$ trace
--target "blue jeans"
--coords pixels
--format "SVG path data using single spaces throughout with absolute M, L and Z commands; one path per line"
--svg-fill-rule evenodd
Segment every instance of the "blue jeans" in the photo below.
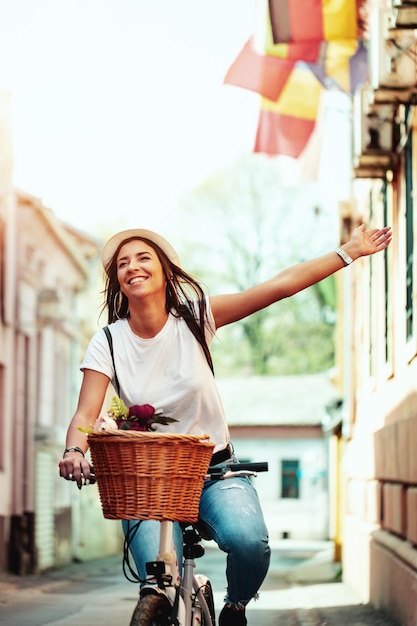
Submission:
M 267 573 L 270 560 L 270 548 L 268 542 L 268 533 L 264 520 L 257 493 L 247 477 L 238 477 L 225 480 L 205 482 L 200 502 L 199 514 L 205 528 L 216 542 L 221 550 L 227 553 L 227 561 L 226 574 L 228 587 L 225 602 L 238 606 L 245 604 L 256 595 Z M 133 533 L 129 548 L 134 560 L 140 579 L 146 579 L 145 562 L 155 560 L 159 544 L 159 522 L 152 520 L 139 522 L 122 520 L 125 535 L 128 527 L 133 528 L 138 524 L 137 532 Z M 182 549 L 182 533 L 179 524 L 174 523 L 174 539 L 178 557 L 181 561 Z M 233 456 L 230 462 L 237 462 Z

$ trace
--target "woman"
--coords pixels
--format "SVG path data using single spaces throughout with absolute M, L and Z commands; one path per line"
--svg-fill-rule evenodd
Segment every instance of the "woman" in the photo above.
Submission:
M 91 340 L 81 367 L 84 374 L 77 409 L 67 432 L 67 446 L 60 464 L 60 474 L 66 479 L 78 482 L 89 477 L 89 463 L 84 458 L 88 442 L 79 427 L 88 428 L 100 414 L 109 382 L 120 384 L 120 395 L 127 406 L 148 403 L 178 421 L 159 427 L 165 432 L 208 434 L 215 445 L 212 464 L 236 462 L 222 405 L 213 374 L 209 347 L 216 329 L 241 319 L 282 299 L 291 296 L 329 276 L 358 258 L 384 250 L 391 241 L 391 228 L 367 230 L 363 225 L 355 229 L 351 239 L 338 250 L 285 269 L 273 278 L 239 293 L 207 297 L 198 283 L 182 269 L 176 252 L 166 240 L 154 232 L 141 229 L 124 231 L 113 236 L 103 248 L 102 259 L 106 274 L 105 300 L 114 350 L 114 365 L 105 333 L 100 330 Z M 246 478 L 230 479 L 226 490 L 221 481 L 210 482 L 204 487 L 199 513 L 206 530 L 227 554 L 227 593 L 218 626 L 239 626 L 247 624 L 244 607 L 257 593 L 268 570 L 270 555 L 267 532 L 256 492 Z M 158 545 L 159 529 L 158 521 L 140 521 L 130 546 L 140 577 L 145 578 L 145 562 L 154 560 Z M 176 526 L 176 550 L 181 554 L 181 534 Z M 123 522 L 126 534 L 128 522 Z

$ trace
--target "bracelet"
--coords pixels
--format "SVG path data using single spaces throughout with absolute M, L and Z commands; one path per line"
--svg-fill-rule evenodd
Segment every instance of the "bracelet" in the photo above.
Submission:
M 64 457 L 66 453 L 71 452 L 77 452 L 81 453 L 84 458 L 85 456 L 85 455 L 82 449 L 76 446 L 70 446 L 64 450 L 63 457 Z
M 350 265 L 353 261 L 353 259 L 341 248 L 339 248 L 335 250 L 335 251 L 343 261 L 345 265 L 345 266 Z

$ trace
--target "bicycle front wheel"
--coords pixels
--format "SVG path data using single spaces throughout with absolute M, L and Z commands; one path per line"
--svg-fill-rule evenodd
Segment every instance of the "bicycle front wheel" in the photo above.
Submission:
M 202 626 L 215 626 L 215 609 L 212 586 L 210 581 L 206 576 L 197 574 L 195 577 L 197 584 L 196 595 L 198 600 L 202 595 L 206 603 L 208 611 L 208 616 L 204 609 L 201 605 L 202 610 L 201 621 Z M 202 604 L 200 601 L 200 605 Z
M 130 626 L 169 626 L 170 622 L 170 615 L 171 607 L 169 601 L 164 596 L 150 594 L 143 597 L 138 603 L 132 616 Z

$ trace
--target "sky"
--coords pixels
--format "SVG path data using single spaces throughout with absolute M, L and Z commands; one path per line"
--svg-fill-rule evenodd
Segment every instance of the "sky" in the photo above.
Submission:
M 253 149 L 259 103 L 256 94 L 223 83 L 225 74 L 254 29 L 256 0 L 70 0 L 0 0 L 0 89 L 10 93 L 13 152 L 13 181 L 16 187 L 42 200 L 62 220 L 92 235 L 102 224 L 126 228 L 138 226 L 159 230 L 176 218 L 175 208 L 179 199 L 212 174 L 231 164 Z

